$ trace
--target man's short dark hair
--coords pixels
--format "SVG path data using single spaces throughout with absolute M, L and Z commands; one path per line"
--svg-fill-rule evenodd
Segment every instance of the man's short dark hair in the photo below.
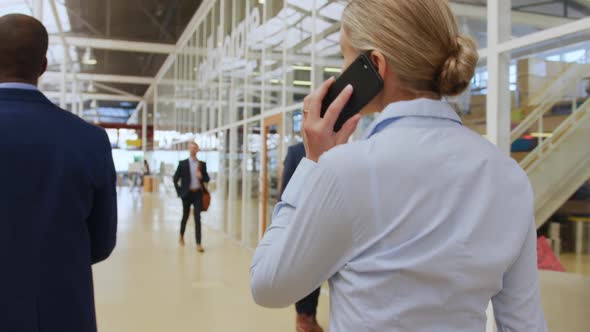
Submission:
M 36 82 L 45 69 L 48 46 L 48 34 L 46 29 L 41 22 L 34 18 L 26 15 L 16 14 L 11 14 L 0 17 L 0 77 L 5 77 L 27 81 Z

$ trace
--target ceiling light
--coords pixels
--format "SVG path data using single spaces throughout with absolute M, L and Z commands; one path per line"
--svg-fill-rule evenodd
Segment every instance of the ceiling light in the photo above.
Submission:
M 96 65 L 98 62 L 96 58 L 95 58 L 91 48 L 89 46 L 85 51 L 82 58 L 82 63 L 86 65 Z
M 324 69 L 324 72 L 329 73 L 341 73 L 341 69 L 340 68 L 336 68 L 328 67 Z
M 294 86 L 295 85 L 302 86 L 310 86 L 311 88 L 312 84 L 310 81 L 300 81 L 297 80 L 293 81 Z
M 295 71 L 296 70 L 311 71 L 312 69 L 312 67 L 308 66 L 295 65 L 292 67 Z

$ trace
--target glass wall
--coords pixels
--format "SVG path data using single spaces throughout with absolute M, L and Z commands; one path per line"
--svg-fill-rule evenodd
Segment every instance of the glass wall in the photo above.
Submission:
M 248 247 L 255 247 L 271 221 L 273 208 L 280 194 L 283 161 L 289 146 L 301 142 L 302 102 L 305 96 L 326 79 L 340 74 L 343 61 L 339 50 L 340 20 L 347 1 L 329 0 L 218 0 L 205 3 L 200 14 L 201 19 L 190 27 L 191 33 L 177 53 L 175 59 L 158 83 L 155 118 L 156 138 L 160 148 L 166 150 L 184 150 L 188 141 L 196 137 L 213 169 L 212 176 L 213 207 L 205 219 Z M 588 64 L 588 31 L 577 30 L 550 41 L 539 39 L 531 43 L 516 38 L 585 18 L 569 8 L 569 16 L 543 10 L 543 4 L 512 2 L 512 43 L 521 43 L 523 47 L 488 45 L 487 7 L 484 1 L 451 2 L 452 9 L 457 14 L 460 31 L 474 36 L 482 50 L 482 56 L 470 89 L 460 96 L 447 100 L 461 116 L 466 126 L 482 135 L 488 135 L 489 118 L 488 109 L 491 70 L 489 57 L 509 54 L 509 63 L 505 76 L 508 88 L 502 100 L 509 100 L 508 109 L 499 111 L 510 113 L 512 156 L 519 161 L 525 160 L 534 146 L 522 150 L 523 139 L 533 138 L 538 145 L 575 110 L 588 99 L 588 80 L 584 78 L 586 67 L 573 68 L 572 64 Z M 534 121 L 529 119 L 541 103 L 540 97 L 553 96 L 551 107 L 544 110 L 553 118 L 537 117 Z M 580 74 L 558 89 L 551 88 L 567 72 Z M 367 116 L 361 121 L 356 138 L 370 124 L 375 116 Z
M 235 239 L 253 248 L 270 223 L 273 208 L 279 198 L 283 161 L 289 146 L 302 142 L 302 101 L 314 88 L 330 77 L 340 75 L 343 60 L 339 50 L 340 20 L 346 1 L 309 0 L 216 0 L 208 3 L 200 21 L 190 27 L 191 33 L 177 53 L 175 59 L 157 85 L 156 136 L 160 149 L 185 151 L 187 141 L 196 137 L 209 158 L 218 158 L 211 186 L 214 194 L 214 203 L 206 218 Z M 481 123 L 481 117 L 485 118 L 485 97 L 472 96 L 471 91 L 461 98 L 451 101 L 464 114 L 478 120 L 473 121 L 479 132 L 485 133 L 485 121 Z M 466 17 L 461 19 L 461 28 L 485 40 L 485 15 L 476 18 Z M 361 123 L 358 134 L 369 125 L 373 117 L 366 117 Z M 474 90 L 483 90 L 481 81 L 474 82 Z M 208 144 L 213 137 L 215 144 Z

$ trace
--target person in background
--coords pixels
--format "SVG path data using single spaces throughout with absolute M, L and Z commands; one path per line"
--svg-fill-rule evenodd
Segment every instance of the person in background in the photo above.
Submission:
M 141 174 L 137 174 L 140 178 L 140 186 L 143 188 L 145 181 L 145 177 L 151 175 L 149 164 L 146 159 L 143 162 L 143 169 Z
M 322 102 L 334 80 L 328 80 L 304 100 L 304 132 L 306 156 L 300 163 L 273 214 L 272 223 L 257 248 L 251 267 L 251 289 L 255 302 L 266 307 L 276 308 L 289 306 L 330 280 L 330 331 L 441 331 L 485 331 L 487 322 L 486 309 L 492 300 L 499 331 L 542 332 L 547 330 L 540 299 L 536 246 L 533 193 L 528 177 L 515 161 L 480 135 L 463 126 L 460 118 L 442 98 L 460 94 L 469 87 L 478 62 L 478 53 L 474 40 L 459 33 L 456 19 L 447 0 L 351 0 L 344 9 L 340 39 L 344 70 L 362 54 L 367 55 L 384 82 L 383 90 L 337 132 L 333 130 L 340 113 L 360 84 L 346 87 L 321 117 Z M 359 141 L 348 143 L 363 114 L 381 112 Z
M 298 301 L 295 306 L 297 314 L 296 321 L 296 332 L 323 332 L 323 328 L 318 324 L 316 316 L 320 293 L 320 288 L 318 288 L 304 298 Z M 299 143 L 289 147 L 284 163 L 282 181 L 281 196 L 302 159 L 305 158 L 305 147 L 303 143 Z
M 151 175 L 150 167 L 148 162 L 146 161 L 148 160 L 144 160 L 143 170 L 143 174 L 144 176 L 148 176 Z
M 201 222 L 201 216 L 203 192 L 203 186 L 210 181 L 206 163 L 198 160 L 197 155 L 199 151 L 198 143 L 193 142 L 189 142 L 189 158 L 180 162 L 173 177 L 174 186 L 178 195 L 182 199 L 183 207 L 183 213 L 181 222 L 180 235 L 179 241 L 181 246 L 185 246 L 184 236 L 191 206 L 194 208 L 195 232 L 197 247 L 197 251 L 203 253 L 204 249 L 202 245 Z
M 164 161 L 163 160 L 160 164 L 159 169 L 159 173 L 160 181 L 165 191 L 167 191 L 166 182 L 166 165 Z
M 95 311 L 92 265 L 107 259 L 115 247 L 117 227 L 116 175 L 110 143 L 105 131 L 56 106 L 41 93 L 37 86 L 39 78 L 47 68 L 48 33 L 42 23 L 29 16 L 14 14 L 0 17 L 0 156 L 0 267 L 0 331 L 62 331 L 93 332 L 97 330 Z

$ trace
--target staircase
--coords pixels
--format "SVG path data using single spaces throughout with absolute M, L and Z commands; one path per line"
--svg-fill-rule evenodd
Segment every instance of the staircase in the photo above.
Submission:
M 559 102 L 563 100 L 563 96 L 566 94 L 568 89 L 574 84 L 578 84 L 582 78 L 590 76 L 590 64 L 584 64 L 572 63 L 567 66 L 556 78 L 548 84 L 537 94 L 528 100 L 528 105 L 534 105 L 527 112 L 527 117 L 511 132 L 511 141 L 513 142 L 519 138 L 533 125 L 549 111 Z
M 572 196 L 582 183 L 590 178 L 590 98 L 579 107 L 553 132 L 553 136 L 545 140 L 522 161 L 521 165 L 529 176 L 535 195 L 535 216 L 537 228 L 541 226 Z

